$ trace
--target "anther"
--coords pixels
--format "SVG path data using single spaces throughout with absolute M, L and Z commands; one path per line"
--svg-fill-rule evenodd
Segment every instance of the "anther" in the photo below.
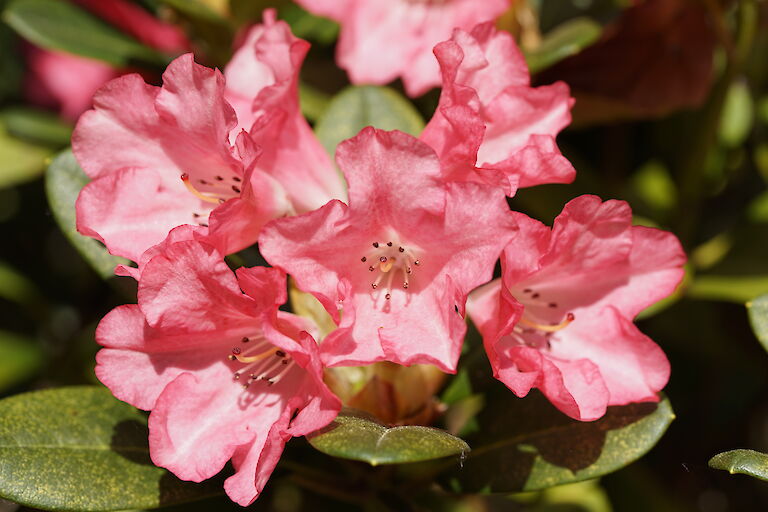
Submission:
M 235 176 L 231 179 L 235 182 L 240 182 L 242 181 L 240 177 Z
M 403 283 L 403 288 L 406 289 L 408 289 L 409 285 L 408 281 Z
M 202 216 L 201 215 L 197 213 L 194 213 L 192 214 L 194 218 L 198 218 Z
M 203 185 L 207 185 L 209 183 L 206 180 L 200 179 L 199 178 L 198 182 Z
M 379 247 L 379 243 L 378 242 L 374 242 L 373 244 L 372 242 L 372 245 L 374 248 L 378 248 Z
M 223 201 L 221 199 L 203 194 L 199 191 L 190 183 L 189 176 L 186 172 L 181 175 L 181 179 L 188 190 L 192 194 L 199 199 L 204 201 L 217 204 Z
M 241 340 L 242 343 L 247 343 L 251 340 L 247 337 L 243 337 Z
M 392 243 L 391 241 L 387 243 L 387 246 L 392 247 L 393 245 L 393 241 Z
M 402 253 L 406 250 L 402 247 L 399 247 L 398 251 Z
M 523 293 L 530 293 L 532 290 L 529 288 L 525 288 L 523 291 Z
M 369 266 L 368 270 L 371 272 L 372 272 L 376 269 L 372 266 Z
M 361 262 L 366 262 L 367 260 L 367 259 L 365 256 L 361 258 Z
M 414 265 L 419 266 L 420 264 L 420 260 L 415 260 L 414 263 Z
M 534 299 L 539 298 L 540 294 L 538 293 L 534 293 L 530 296 Z
M 569 312 L 566 316 L 567 321 L 570 322 L 574 321 L 575 320 L 575 316 L 574 314 Z
M 236 359 L 237 358 L 233 355 L 231 354 L 226 357 L 231 361 L 235 361 Z
M 385 256 L 381 256 L 379 259 L 380 262 L 385 263 L 387 261 L 387 257 Z
M 558 307 L 557 303 L 556 303 L 553 302 L 548 304 L 548 307 L 552 308 L 556 308 Z
M 377 289 L 378 285 L 375 283 L 371 283 L 372 289 Z
M 239 355 L 241 353 L 241 349 L 238 347 L 234 347 L 232 350 L 232 354 L 237 355 Z
M 233 377 L 234 377 L 235 380 L 239 380 L 240 378 L 240 373 L 238 372 L 236 372 Z
M 390 300 L 391 298 L 391 294 L 387 293 L 385 296 L 385 298 L 386 300 Z
M 233 191 L 239 194 L 241 193 L 241 189 L 234 185 L 231 187 Z
M 223 181 L 223 177 L 217 175 L 216 177 L 215 175 L 215 179 L 218 181 Z
M 284 358 L 286 357 L 286 353 L 285 352 L 281 350 L 277 350 L 275 353 L 276 356 L 279 357 Z

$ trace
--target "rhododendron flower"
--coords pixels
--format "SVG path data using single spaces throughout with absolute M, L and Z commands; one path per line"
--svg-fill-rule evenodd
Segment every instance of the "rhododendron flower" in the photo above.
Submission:
M 336 158 L 349 183 L 349 205 L 333 200 L 320 209 L 300 216 L 278 219 L 265 226 L 259 240 L 260 249 L 267 261 L 293 275 L 299 288 L 315 295 L 339 326 L 320 344 L 324 359 L 330 365 L 352 365 L 388 360 L 402 364 L 431 363 L 446 371 L 453 371 L 466 327 L 462 317 L 468 291 L 491 279 L 494 262 L 514 232 L 514 222 L 502 193 L 497 188 L 471 183 L 443 183 L 439 161 L 431 148 L 405 133 L 380 131 L 369 127 L 353 138 L 339 144 Z
M 300 5 L 313 13 L 330 18 L 340 23 L 341 29 L 337 50 L 337 61 L 340 67 L 346 69 L 352 82 L 356 84 L 366 83 L 385 84 L 401 76 L 408 96 L 418 96 L 440 84 L 440 74 L 431 51 L 434 45 L 450 36 L 452 30 L 456 27 L 468 30 L 478 23 L 496 19 L 509 7 L 510 0 L 296 0 Z
M 155 17 L 149 12 L 140 6 L 125 0 L 73 0 L 78 4 L 145 44 L 156 49 L 170 53 L 177 54 L 189 49 L 190 44 L 184 33 L 180 28 L 160 20 Z
M 95 109 L 85 113 L 78 123 L 72 138 L 74 153 L 86 173 L 94 180 L 82 190 L 77 203 L 78 230 L 82 233 L 102 240 L 112 253 L 138 261 L 143 251 L 163 240 L 172 228 L 184 224 L 210 225 L 211 234 L 221 240 L 221 248 L 227 254 L 251 245 L 265 222 L 290 210 L 282 188 L 275 180 L 254 166 L 259 152 L 248 133 L 240 132 L 233 147 L 229 141 L 229 133 L 237 123 L 235 113 L 224 97 L 224 79 L 220 72 L 195 64 L 192 55 L 188 54 L 173 60 L 163 75 L 163 87 L 148 86 L 137 74 L 123 76 L 110 82 L 94 96 Z
M 657 394 L 668 382 L 670 367 L 662 350 L 632 323 L 632 319 L 643 309 L 671 293 L 682 278 L 685 256 L 675 235 L 659 230 L 631 225 L 631 210 L 624 201 L 602 201 L 594 196 L 582 196 L 568 203 L 551 230 L 542 224 L 521 214 L 516 214 L 520 232 L 506 248 L 502 257 L 502 278 L 473 292 L 468 308 L 471 317 L 481 331 L 494 374 L 518 396 L 524 396 L 534 387 L 539 388 L 557 408 L 575 419 L 593 420 L 603 416 L 607 406 L 658 400 Z
M 27 100 L 36 105 L 57 110 L 62 117 L 74 121 L 85 111 L 91 107 L 93 94 L 108 81 L 118 76 L 120 72 L 109 65 L 100 61 L 76 56 L 64 53 L 45 50 L 30 45 L 24 50 L 27 72 L 24 78 L 24 94 Z
M 346 199 L 345 186 L 333 163 L 301 113 L 299 102 L 298 83 L 300 68 L 310 44 L 293 36 L 288 25 L 282 21 L 275 21 L 275 10 L 269 9 L 264 12 L 264 23 L 251 28 L 244 44 L 235 54 L 225 70 L 227 85 L 227 99 L 237 112 L 238 124 L 233 130 L 233 135 L 245 128 L 263 152 L 256 166 L 277 179 L 284 187 L 296 212 L 303 213 L 320 207 L 332 199 Z
M 496 30 L 491 22 L 476 26 L 470 33 L 457 29 L 450 40 L 438 44 L 434 50 L 442 71 L 443 88 L 437 110 L 420 137 L 435 149 L 443 162 L 447 179 L 481 181 L 502 186 L 511 197 L 518 188 L 547 183 L 569 183 L 575 178 L 575 169 L 560 152 L 555 141 L 556 134 L 570 123 L 570 108 L 574 103 L 564 82 L 536 88 L 531 87 L 528 69 L 523 57 L 510 34 Z
M 322 370 L 315 340 L 306 332 L 309 327 L 302 318 L 277 310 L 286 298 L 285 276 L 277 270 L 263 267 L 238 269 L 235 277 L 214 247 L 199 241 L 166 242 L 143 267 L 138 292 L 138 305 L 124 305 L 113 310 L 100 323 L 96 333 L 97 341 L 105 347 L 97 355 L 96 375 L 119 399 L 149 411 L 149 445 L 152 461 L 185 480 L 200 481 L 218 473 L 231 458 L 236 472 L 224 482 L 229 497 L 243 506 L 250 504 L 260 493 L 275 466 L 288 439 L 315 431 L 333 421 L 341 404 L 322 382 Z
M 91 107 L 93 94 L 108 81 L 126 72 L 101 61 L 30 46 L 25 52 L 27 72 L 24 82 L 24 94 L 30 102 L 44 107 L 57 109 L 64 118 L 74 121 L 84 112 Z M 75 0 L 78 4 L 146 44 L 161 51 L 177 54 L 189 48 L 189 43 L 184 34 L 179 28 L 159 20 L 139 6 L 123 0 Z

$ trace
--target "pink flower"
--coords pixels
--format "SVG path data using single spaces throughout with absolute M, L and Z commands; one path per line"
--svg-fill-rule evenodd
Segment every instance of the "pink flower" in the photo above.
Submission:
M 469 29 L 480 22 L 494 20 L 511 5 L 509 0 L 298 0 L 296 1 L 310 12 L 337 20 L 342 26 L 337 49 L 337 61 L 340 67 L 346 69 L 352 82 L 356 84 L 364 83 L 385 84 L 401 76 L 408 95 L 415 97 L 440 84 L 440 75 L 432 53 L 432 46 L 449 37 L 454 27 Z
M 61 116 L 75 122 L 78 117 L 92 106 L 92 98 L 95 92 L 108 81 L 126 72 L 100 61 L 69 54 L 41 49 L 30 45 L 26 50 L 27 73 L 24 80 L 24 92 L 27 99 L 34 104 L 59 111 Z M 177 54 L 189 47 L 189 43 L 184 34 L 178 27 L 162 22 L 140 7 L 124 0 L 75 0 L 78 4 L 146 44 L 159 50 Z
M 388 360 L 402 364 L 431 363 L 446 371 L 453 371 L 466 327 L 462 317 L 468 291 L 491 279 L 494 262 L 511 236 L 515 226 L 502 193 L 494 188 L 472 183 L 445 183 L 440 180 L 441 171 L 438 159 L 429 147 L 401 131 L 385 132 L 368 127 L 355 137 L 338 145 L 337 160 L 349 183 L 349 205 L 334 200 L 318 210 L 300 216 L 274 220 L 264 228 L 259 240 L 261 252 L 270 263 L 293 275 L 299 288 L 316 296 L 339 326 L 320 344 L 324 359 L 329 365 L 353 365 Z
M 581 196 L 567 204 L 551 230 L 539 222 L 517 213 L 519 233 L 505 250 L 502 259 L 502 277 L 473 293 L 468 307 L 471 317 L 481 331 L 494 374 L 518 396 L 524 396 L 534 387 L 539 388 L 557 408 L 573 418 L 586 421 L 602 417 L 607 406 L 658 400 L 657 394 L 668 382 L 670 367 L 662 350 L 632 323 L 632 319 L 643 309 L 671 293 L 682 278 L 685 256 L 676 237 L 664 231 L 631 225 L 631 210 L 624 201 L 602 201 L 595 196 Z
M 248 34 L 245 42 L 235 54 L 225 70 L 227 85 L 227 99 L 237 112 L 238 124 L 233 131 L 233 135 L 245 128 L 263 152 L 256 166 L 279 181 L 286 190 L 296 212 L 303 213 L 320 207 L 332 199 L 346 199 L 345 186 L 332 162 L 300 111 L 298 89 L 298 81 L 301 65 L 309 48 L 309 43 L 293 36 L 288 25 L 282 21 L 275 21 L 275 10 L 269 9 L 264 12 L 264 24 L 253 27 Z
M 219 240 L 219 248 L 228 254 L 253 244 L 262 225 L 267 221 L 286 212 L 289 208 L 281 187 L 274 179 L 254 166 L 259 152 L 250 136 L 244 132 L 238 134 L 234 147 L 229 141 L 230 132 L 237 123 L 235 112 L 225 99 L 224 78 L 220 72 L 195 64 L 191 53 L 173 60 L 163 75 L 163 87 L 148 86 L 137 74 L 123 76 L 108 83 L 94 97 L 95 108 L 81 116 L 72 138 L 74 152 L 84 171 L 94 180 L 82 190 L 77 203 L 78 230 L 84 234 L 102 240 L 111 252 L 138 261 L 143 251 L 163 240 L 172 228 L 184 224 L 210 225 L 211 235 Z
M 167 242 L 143 267 L 138 292 L 138 305 L 118 306 L 101 321 L 95 337 L 104 348 L 97 355 L 96 375 L 117 397 L 141 409 L 152 410 L 149 419 L 150 454 L 154 463 L 170 470 L 180 478 L 199 482 L 218 473 L 230 458 L 237 472 L 225 481 L 226 494 L 245 507 L 258 496 L 277 463 L 286 441 L 326 426 L 338 413 L 341 404 L 322 382 L 322 369 L 316 344 L 306 330 L 310 327 L 299 317 L 277 310 L 286 298 L 285 275 L 276 270 L 263 267 L 238 269 L 236 278 L 213 247 L 198 241 Z
M 183 31 L 177 27 L 159 20 L 140 6 L 125 0 L 74 0 L 74 2 L 125 32 L 148 46 L 173 54 L 177 54 L 189 49 L 190 44 Z
M 554 139 L 557 133 L 570 123 L 570 109 L 574 103 L 564 82 L 536 88 L 530 87 L 530 78 L 525 60 L 509 34 L 495 29 L 491 22 L 475 26 L 471 33 L 456 29 L 451 39 L 435 46 L 435 53 L 442 69 L 443 87 L 438 108 L 420 138 L 435 149 L 443 162 L 448 179 L 486 182 L 504 187 L 508 196 L 514 195 L 517 188 L 546 183 L 569 183 L 575 178 L 575 170 L 558 149 Z
M 91 107 L 93 95 L 103 84 L 119 75 L 119 71 L 102 62 L 64 53 L 48 51 L 29 45 L 25 50 L 27 72 L 24 78 L 24 95 L 29 102 L 36 105 L 57 110 L 67 120 L 75 121 L 79 115 Z

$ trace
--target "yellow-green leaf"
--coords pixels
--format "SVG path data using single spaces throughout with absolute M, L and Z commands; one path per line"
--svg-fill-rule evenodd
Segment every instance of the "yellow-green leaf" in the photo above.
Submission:
M 92 386 L 78 386 L 31 392 L 13 396 L 0 401 L 0 482 L 0 496 L 17 503 L 47 510 L 76 511 L 103 511 L 150 508 L 192 501 L 221 493 L 221 482 L 198 484 L 182 482 L 166 471 L 153 465 L 149 456 L 145 415 L 128 405 L 117 400 L 104 388 Z
M 128 260 L 111 255 L 101 243 L 78 233 L 75 227 L 76 223 L 75 202 L 81 189 L 90 181 L 78 164 L 71 150 L 65 150 L 57 155 L 51 163 L 46 172 L 46 192 L 51 210 L 62 231 L 83 257 L 103 279 L 113 276 L 115 265 L 128 263 Z
M 416 462 L 451 456 L 464 456 L 470 449 L 466 442 L 441 430 L 420 426 L 409 426 L 387 427 L 366 414 L 345 408 L 330 425 L 306 437 L 311 445 L 318 450 L 332 456 L 363 461 L 373 465 L 405 463 Z
M 708 465 L 713 468 L 727 471 L 733 474 L 738 473 L 748 475 L 763 480 L 768 481 L 768 455 L 753 450 L 745 449 L 738 449 L 725 452 L 716 455 L 709 460 Z

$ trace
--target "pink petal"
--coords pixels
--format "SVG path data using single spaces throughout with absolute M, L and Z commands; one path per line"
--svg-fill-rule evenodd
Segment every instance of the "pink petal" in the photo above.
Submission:
M 179 179 L 171 179 L 158 173 L 154 169 L 140 168 L 126 168 L 102 175 L 83 188 L 76 203 L 78 232 L 104 242 L 110 253 L 139 261 L 144 250 L 163 241 L 171 228 L 194 221 L 191 212 L 196 209 L 200 201 L 186 191 Z
M 631 321 L 623 317 L 619 311 L 612 307 L 579 314 L 574 322 L 562 331 L 557 342 L 553 342 L 552 354 L 555 358 L 568 360 L 586 358 L 598 367 L 609 393 L 608 405 L 623 405 L 634 402 L 659 400 L 657 394 L 667 383 L 670 373 L 670 365 L 663 351 L 649 338 L 641 333 Z
M 67 54 L 45 50 L 30 45 L 25 48 L 25 59 L 27 67 L 27 73 L 24 80 L 24 93 L 27 100 L 34 104 L 59 110 L 62 116 L 69 120 L 74 121 L 85 111 L 91 107 L 93 94 L 107 82 L 121 73 L 103 62 Z
M 228 368 L 222 367 L 216 374 L 207 376 L 205 382 L 193 373 L 183 373 L 167 386 L 156 402 L 149 419 L 149 430 L 150 454 L 155 464 L 168 469 L 183 480 L 201 481 L 218 473 L 233 455 L 238 446 L 248 443 L 259 433 L 276 422 L 283 411 L 280 396 L 268 394 L 260 396 L 257 405 L 244 406 L 245 393 L 238 384 L 232 382 L 232 375 Z
M 263 152 L 257 164 L 257 168 L 275 178 L 286 190 L 295 210 L 299 213 L 313 210 L 333 199 L 343 199 L 345 195 L 344 185 L 330 159 L 300 112 L 298 92 L 298 77 L 301 66 L 309 47 L 308 43 L 293 36 L 287 23 L 274 20 L 274 11 L 266 10 L 263 24 L 252 28 L 243 46 L 238 50 L 226 69 L 227 83 L 227 97 L 237 110 L 239 124 L 233 130 L 233 134 L 245 127 Z
M 222 255 L 209 245 L 195 241 L 171 244 L 165 252 L 152 258 L 144 267 L 139 284 L 138 302 L 150 326 L 157 328 L 176 331 L 180 334 L 185 332 L 216 331 L 239 328 L 255 312 L 254 303 L 241 294 L 236 278 L 224 261 Z

